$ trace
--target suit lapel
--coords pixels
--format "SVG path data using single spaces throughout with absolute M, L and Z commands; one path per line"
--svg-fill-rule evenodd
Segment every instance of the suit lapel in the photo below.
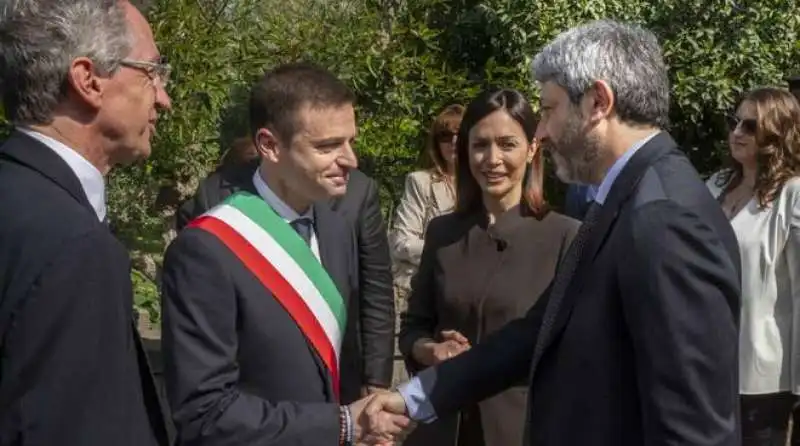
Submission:
M 659 158 L 670 152 L 677 145 L 665 131 L 655 136 L 636 153 L 629 161 L 619 174 L 608 194 L 601 214 L 592 236 L 582 256 L 582 266 L 590 265 L 603 245 L 622 207 L 636 189 L 640 180 L 649 167 Z M 581 273 L 580 268 L 576 275 Z
M 615 223 L 623 206 L 633 194 L 640 180 L 649 167 L 658 159 L 668 154 L 677 145 L 666 132 L 661 132 L 645 144 L 628 162 L 614 181 L 593 229 L 589 237 L 570 285 L 565 293 L 550 333 L 546 335 L 544 349 L 548 348 L 566 326 L 577 298 L 587 281 L 588 275 L 592 269 L 594 260 L 612 231 Z
M 78 178 L 66 163 L 51 149 L 39 141 L 19 131 L 15 131 L 0 149 L 0 157 L 5 158 L 12 162 L 23 165 L 38 172 L 63 189 L 79 203 L 88 210 L 94 214 L 95 212 L 88 200 Z

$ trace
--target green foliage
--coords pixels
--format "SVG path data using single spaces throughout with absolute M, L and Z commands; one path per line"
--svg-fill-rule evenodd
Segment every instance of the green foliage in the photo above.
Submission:
M 160 49 L 170 60 L 175 72 L 169 90 L 174 109 L 162 115 L 152 157 L 138 165 L 116 170 L 109 180 L 110 211 L 117 231 L 134 256 L 137 304 L 157 317 L 157 270 L 148 266 L 159 262 L 176 205 L 193 192 L 198 180 L 212 170 L 233 139 L 247 133 L 246 98 L 249 87 L 266 69 L 280 63 L 302 59 L 314 61 L 333 69 L 358 95 L 359 136 L 358 147 L 361 167 L 379 181 L 385 211 L 389 212 L 402 190 L 403 176 L 413 168 L 432 117 L 448 102 L 467 103 L 482 87 L 499 86 L 518 88 L 535 100 L 538 95 L 528 73 L 531 57 L 559 32 L 590 19 L 613 18 L 640 23 L 656 32 L 663 44 L 672 82 L 671 133 L 683 144 L 700 172 L 707 173 L 716 168 L 726 136 L 722 117 L 730 111 L 740 93 L 761 84 L 783 84 L 782 78 L 800 68 L 800 19 L 796 0 L 765 0 L 758 2 L 723 0 L 552 0 L 545 2 L 515 0 L 154 0 L 149 14 Z M 555 180 L 548 187 L 558 192 Z
M 150 321 L 157 324 L 160 320 L 159 294 L 156 286 L 153 281 L 139 272 L 135 270 L 131 273 L 131 278 L 134 291 L 134 304 L 138 309 L 146 311 L 149 315 Z

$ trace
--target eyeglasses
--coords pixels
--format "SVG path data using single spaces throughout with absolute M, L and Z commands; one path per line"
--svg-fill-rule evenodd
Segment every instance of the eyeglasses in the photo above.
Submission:
M 741 128 L 742 132 L 749 135 L 755 135 L 757 128 L 757 121 L 754 119 L 741 119 L 734 115 L 730 115 L 726 117 L 727 124 L 730 132 L 734 132 L 737 128 Z
M 171 72 L 171 66 L 166 62 L 166 58 L 162 57 L 159 62 L 146 61 L 127 59 L 123 59 L 119 61 L 119 64 L 126 67 L 143 71 L 153 82 L 165 88 L 168 84 Z

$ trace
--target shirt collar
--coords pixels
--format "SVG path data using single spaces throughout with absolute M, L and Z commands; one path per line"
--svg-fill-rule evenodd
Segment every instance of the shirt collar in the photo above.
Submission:
M 598 204 L 603 205 L 618 175 L 627 164 L 636 152 L 661 131 L 657 131 L 652 134 L 634 143 L 622 156 L 617 159 L 608 171 L 603 180 L 599 186 L 591 185 L 589 195 L 593 195 L 595 200 Z
M 37 140 L 55 152 L 69 167 L 77 177 L 80 183 L 89 203 L 92 207 L 100 221 L 104 220 L 106 216 L 105 183 L 102 173 L 98 169 L 82 156 L 74 150 L 57 140 L 53 138 L 36 131 L 24 128 L 18 128 L 19 131 Z
M 262 177 L 260 173 L 260 169 L 256 169 L 253 178 L 254 186 L 261 197 L 281 217 L 287 222 L 291 222 L 301 217 L 308 218 L 313 222 L 314 221 L 313 212 L 311 206 L 302 216 L 298 213 L 287 204 L 271 190 Z

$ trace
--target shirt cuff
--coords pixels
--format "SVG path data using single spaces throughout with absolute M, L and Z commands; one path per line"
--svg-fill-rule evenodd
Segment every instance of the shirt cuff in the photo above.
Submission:
M 435 410 L 428 397 L 431 390 L 436 379 L 436 369 L 432 367 L 423 371 L 414 377 L 408 382 L 399 386 L 397 390 L 403 398 L 410 418 L 416 421 L 426 423 L 430 423 L 436 420 L 437 416 Z

